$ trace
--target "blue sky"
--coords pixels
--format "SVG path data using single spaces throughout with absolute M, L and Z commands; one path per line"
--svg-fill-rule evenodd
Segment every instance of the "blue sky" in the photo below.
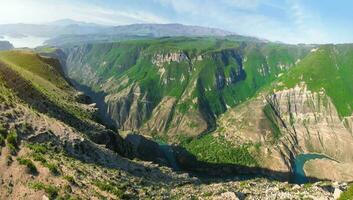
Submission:
M 74 1 L 64 0 L 0 0 L 0 24 L 9 23 L 43 23 L 64 18 L 110 25 L 119 25 L 135 23 L 180 23 L 184 24 L 220 28 L 244 35 L 254 36 L 275 41 L 280 41 L 290 43 L 338 43 L 353 42 L 353 1 L 349 0 L 78 0 Z

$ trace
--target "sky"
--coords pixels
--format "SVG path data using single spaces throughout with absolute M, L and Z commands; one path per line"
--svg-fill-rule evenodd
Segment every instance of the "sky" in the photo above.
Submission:
M 238 34 L 258 37 L 264 39 L 289 43 L 353 43 L 353 0 L 348 0 L 0 0 L 0 24 L 19 23 L 45 23 L 66 18 L 81 21 L 109 25 L 123 25 L 137 23 L 179 23 L 189 25 L 195 25 L 218 28 L 234 32 Z

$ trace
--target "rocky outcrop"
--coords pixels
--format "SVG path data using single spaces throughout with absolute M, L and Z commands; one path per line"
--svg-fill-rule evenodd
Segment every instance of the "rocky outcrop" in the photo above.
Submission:
M 305 153 L 310 152 L 322 153 L 331 157 L 341 162 L 349 162 L 353 161 L 353 155 L 346 152 L 353 152 L 353 137 L 349 129 L 346 128 L 344 123 L 338 114 L 334 105 L 326 94 L 324 90 L 317 92 L 313 92 L 307 89 L 306 84 L 301 84 L 291 89 L 279 91 L 267 98 L 268 103 L 276 114 L 280 126 L 288 145 L 296 146 L 299 152 Z M 348 117 L 345 121 L 351 121 Z
M 170 128 L 167 133 L 171 136 L 181 135 L 189 137 L 195 137 L 205 132 L 210 129 L 209 125 L 205 119 L 203 114 L 198 110 L 193 110 L 186 113 L 176 112 L 170 124 Z M 174 138 L 174 142 L 178 142 L 177 138 L 171 137 L 169 138 Z
M 159 164 L 168 165 L 168 161 L 166 160 L 165 156 L 158 143 L 141 135 L 132 133 L 128 133 L 124 138 L 124 140 L 132 149 L 132 153 L 133 157 L 141 159 L 141 160 L 152 161 Z
M 150 119 L 143 127 L 141 130 L 143 131 L 141 132 L 163 133 L 167 131 L 169 127 L 168 127 L 173 117 L 173 113 L 175 108 L 176 102 L 176 98 L 170 97 L 165 97 L 157 107 L 153 110 L 152 115 Z
M 316 165 L 311 164 L 306 171 L 307 174 L 319 178 L 331 178 L 335 180 L 348 180 L 347 176 L 348 172 L 343 170 L 348 163 L 352 163 L 353 157 L 351 153 L 353 150 L 353 137 L 351 131 L 352 117 L 347 117 L 343 119 L 339 116 L 333 103 L 323 90 L 316 92 L 310 91 L 305 84 L 303 83 L 292 88 L 276 91 L 272 94 L 260 94 L 255 98 L 225 113 L 218 121 L 218 128 L 215 135 L 223 136 L 235 146 L 248 143 L 257 144 L 262 144 L 256 155 L 264 168 L 272 169 L 276 171 L 292 171 L 294 162 L 295 156 L 302 153 L 315 153 L 324 154 L 334 160 L 325 159 L 318 161 L 324 163 L 332 169 L 340 169 L 335 172 L 342 175 L 327 176 L 319 169 L 321 165 Z M 340 176 L 345 179 L 339 179 Z
M 116 127 L 118 127 L 124 130 L 135 130 L 141 127 L 142 123 L 147 117 L 149 113 L 150 109 L 150 103 L 146 97 L 146 95 L 141 94 L 140 86 L 133 85 L 129 87 L 116 94 L 109 95 L 105 97 L 105 101 L 107 105 L 107 114 L 112 120 Z
M 350 124 L 351 117 L 341 120 L 333 103 L 323 90 L 316 92 L 309 91 L 306 85 L 303 83 L 291 89 L 279 91 L 267 98 L 267 101 L 276 116 L 276 122 L 280 128 L 283 135 L 280 140 L 279 149 L 289 162 L 296 155 L 300 153 L 320 153 L 329 156 L 337 163 L 352 163 L 353 159 L 353 155 L 348 152 L 353 152 L 353 137 L 350 130 L 344 124 Z M 310 171 L 318 171 L 321 165 L 316 169 L 312 166 L 310 170 L 306 170 L 307 174 L 311 174 Z M 332 160 L 327 159 L 320 162 L 327 162 L 331 164 Z M 321 177 L 314 173 L 315 177 Z M 350 177 L 353 181 L 353 176 Z
M 177 195 L 178 199 L 190 199 L 197 197 L 202 199 L 225 200 L 235 200 L 239 199 L 243 200 L 256 200 L 260 199 L 264 200 L 283 199 L 291 199 L 295 200 L 306 199 L 321 199 L 330 200 L 337 199 L 339 196 L 338 191 L 347 190 L 347 184 L 332 184 L 316 183 L 312 185 L 303 185 L 291 184 L 280 182 L 275 182 L 264 179 L 258 179 L 254 180 L 230 181 L 225 183 L 223 182 L 206 184 L 202 184 L 198 187 L 191 185 L 179 188 L 173 188 L 171 192 Z
M 48 57 L 56 59 L 58 62 L 59 60 L 60 65 L 57 70 L 61 71 L 63 76 L 67 74 L 67 69 L 66 64 L 67 56 L 63 50 L 59 49 L 55 49 L 51 52 L 39 52 L 39 55 L 43 57 Z
M 187 55 L 183 52 L 181 51 L 177 51 L 179 52 L 160 53 L 155 54 L 153 57 L 151 62 L 155 65 L 160 68 L 167 64 L 170 64 L 171 62 L 175 62 L 179 63 L 185 61 L 189 61 L 189 59 Z
M 71 50 L 64 49 L 63 52 L 65 53 L 66 57 L 65 63 L 63 66 L 63 70 L 66 74 L 66 76 L 70 78 L 75 77 L 75 81 L 85 85 L 94 85 L 98 84 L 98 79 L 95 71 L 93 71 L 91 65 L 84 60 L 85 56 L 89 51 L 92 47 L 89 45 L 85 45 L 81 47 L 74 47 L 69 49 Z M 72 67 L 75 66 L 80 66 L 81 70 L 79 71 Z
M 316 177 L 322 180 L 331 180 L 343 182 L 352 182 L 353 180 L 353 167 L 352 169 L 353 162 L 338 162 L 333 160 L 323 159 L 315 159 L 309 161 L 305 164 L 304 169 L 306 176 L 311 177 Z

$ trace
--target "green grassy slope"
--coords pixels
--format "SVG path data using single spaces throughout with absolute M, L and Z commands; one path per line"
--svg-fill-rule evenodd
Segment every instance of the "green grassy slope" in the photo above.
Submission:
M 353 45 L 349 44 L 342 45 L 324 45 L 314 49 L 287 71 L 278 71 L 274 74 L 284 73 L 279 77 L 269 75 L 264 78 L 258 72 L 256 66 L 261 65 L 261 54 L 256 53 L 257 49 L 250 49 L 248 56 L 249 64 L 252 63 L 251 65 L 244 64 L 247 77 L 242 83 L 238 83 L 237 89 L 239 94 L 246 94 L 250 96 L 256 91 L 257 85 L 263 88 L 259 89 L 265 93 L 271 93 L 273 87 L 268 83 L 272 81 L 284 83 L 277 86 L 276 90 L 280 90 L 286 88 L 292 88 L 304 81 L 307 85 L 309 90 L 317 92 L 324 90 L 331 99 L 341 117 L 351 116 L 353 111 Z M 247 151 L 252 149 L 256 149 L 256 145 L 250 144 L 245 148 L 242 146 L 234 147 L 221 142 L 221 138 L 215 138 L 210 134 L 185 144 L 185 147 L 199 159 L 205 161 L 220 163 L 231 163 L 235 164 L 252 165 L 256 165 L 256 151 Z M 273 62 L 277 59 L 293 59 L 286 53 L 278 49 L 284 48 L 279 45 L 269 45 L 266 49 L 269 56 L 268 59 L 269 66 L 274 66 Z M 270 124 L 274 140 L 278 139 L 282 134 L 274 120 L 273 112 L 267 105 L 263 110 Z M 269 71 L 275 71 L 280 69 L 272 67 Z M 296 48 L 290 50 L 293 54 L 296 50 Z M 235 99 L 239 97 L 235 96 L 230 97 Z M 242 90 L 239 88 L 246 88 Z
M 298 64 L 298 66 L 289 71 L 287 74 L 280 79 L 286 87 L 292 87 L 301 82 L 305 82 L 311 91 L 318 91 L 323 88 L 329 97 L 331 98 L 341 117 L 349 116 L 352 115 L 353 109 L 353 45 L 348 44 L 346 45 L 326 45 L 322 46 L 310 54 Z
M 89 112 L 76 102 L 75 95 L 75 91 L 63 77 L 59 63 L 54 59 L 41 57 L 31 51 L 5 51 L 0 53 L 0 77 L 2 87 L 1 96 L 5 99 L 14 96 L 34 109 L 40 112 L 47 113 L 49 116 L 57 118 L 63 121 L 71 121 L 70 125 L 79 124 L 86 120 L 93 118 L 93 113 Z
M 73 53 L 70 61 L 69 72 L 70 76 L 82 84 L 86 84 L 96 91 L 104 90 L 100 87 L 108 82 L 112 82 L 114 86 L 104 89 L 107 93 L 118 92 L 132 84 L 138 84 L 141 88 L 143 94 L 147 93 L 148 99 L 155 106 L 166 96 L 172 96 L 180 100 L 185 91 L 191 89 L 194 84 L 198 84 L 191 96 L 178 104 L 177 108 L 185 112 L 190 109 L 197 109 L 199 105 L 192 105 L 191 100 L 197 97 L 210 106 L 211 115 L 218 115 L 224 112 L 228 106 L 233 107 L 253 96 L 260 88 L 276 79 L 279 74 L 286 71 L 295 64 L 297 60 L 303 58 L 308 52 L 308 47 L 268 43 L 238 42 L 226 39 L 206 38 L 167 38 L 148 40 L 139 40 L 81 46 L 81 50 Z M 162 77 L 158 67 L 151 62 L 156 54 L 166 54 L 175 52 L 183 52 L 189 60 L 180 62 L 172 62 L 163 66 L 165 71 Z M 87 65 L 89 70 L 95 74 L 96 81 L 87 81 L 87 77 L 81 75 L 87 71 Z M 128 79 L 128 83 L 122 84 L 124 79 Z M 197 60 L 197 56 L 202 56 L 202 60 Z M 221 76 L 221 81 L 217 78 Z
M 255 96 L 262 89 L 268 86 L 293 67 L 310 52 L 311 47 L 307 46 L 278 44 L 273 43 L 239 42 L 225 39 L 207 38 L 163 38 L 156 40 L 138 40 L 112 43 L 87 45 L 72 48 L 69 58 L 69 75 L 80 83 L 88 86 L 97 92 L 104 91 L 108 94 L 117 93 L 132 85 L 138 85 L 141 89 L 141 97 L 146 95 L 152 109 L 159 104 L 164 97 L 169 96 L 175 97 L 177 102 L 174 113 L 185 115 L 200 110 L 204 119 L 208 124 L 211 130 L 215 125 L 216 117 L 225 112 L 228 108 L 236 106 Z M 192 140 L 179 139 L 189 135 L 177 134 L 164 137 L 174 137 L 181 142 L 183 146 L 200 160 L 216 163 L 231 163 L 252 166 L 257 166 L 257 161 L 251 154 L 256 149 L 256 145 L 251 144 L 241 147 L 234 147 L 226 142 L 209 134 Z M 152 63 L 156 54 L 165 55 L 176 52 L 185 54 L 188 59 L 180 62 L 163 63 L 163 77 L 161 73 L 161 67 Z M 96 81 L 86 80 L 92 78 Z M 189 126 L 197 126 L 196 123 Z

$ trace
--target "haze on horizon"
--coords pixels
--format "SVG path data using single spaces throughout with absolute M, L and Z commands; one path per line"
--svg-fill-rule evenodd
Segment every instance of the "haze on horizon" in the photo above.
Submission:
M 106 25 L 122 25 L 138 23 L 177 23 L 218 28 L 244 35 L 289 43 L 353 43 L 353 28 L 348 24 L 353 17 L 353 2 L 348 0 L 335 1 L 325 0 L 314 0 L 310 1 L 300 0 L 223 0 L 216 1 L 210 0 L 133 0 L 129 1 L 119 0 L 77 0 L 73 1 L 65 0 L 55 0 L 51 1 L 39 0 L 0 0 L 0 24 L 25 23 L 39 24 L 67 18 L 79 21 L 89 22 Z

